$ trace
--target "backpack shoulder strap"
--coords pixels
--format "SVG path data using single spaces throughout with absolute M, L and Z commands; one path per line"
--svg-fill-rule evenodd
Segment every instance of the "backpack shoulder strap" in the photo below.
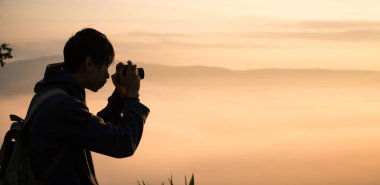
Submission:
M 54 158 L 49 162 L 51 162 L 49 166 L 44 170 L 40 178 L 40 181 L 46 183 L 48 179 L 52 173 L 57 167 L 59 163 L 64 156 L 67 152 L 69 150 L 70 146 L 69 144 L 65 144 L 58 152 Z
M 24 121 L 24 125 L 29 123 L 28 122 L 33 116 L 36 111 L 49 99 L 55 96 L 60 95 L 69 95 L 67 92 L 59 88 L 56 88 L 41 92 L 41 95 L 37 95 L 36 99 L 31 103 L 28 109 L 27 115 Z M 62 158 L 69 148 L 70 146 L 67 144 L 61 148 L 53 159 L 50 164 L 43 172 L 40 178 L 41 183 L 42 182 L 46 182 L 46 181 L 53 171 L 57 166 Z
M 37 95 L 36 99 L 33 100 L 30 105 L 28 109 L 27 115 L 25 119 L 24 118 L 24 123 L 27 123 L 29 120 L 34 114 L 45 102 L 47 100 L 52 97 L 59 95 L 68 95 L 68 93 L 63 90 L 59 88 L 53 88 L 55 89 L 48 90 L 44 92 L 41 92 L 41 95 Z

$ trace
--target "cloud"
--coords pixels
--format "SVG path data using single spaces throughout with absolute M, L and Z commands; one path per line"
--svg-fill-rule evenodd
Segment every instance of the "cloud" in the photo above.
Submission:
M 380 41 L 380 21 L 352 20 L 286 20 L 258 17 L 241 17 L 226 19 L 226 26 L 230 29 L 219 29 L 218 31 L 194 32 L 186 32 L 184 31 L 170 32 L 138 31 L 126 33 L 124 37 L 130 38 L 128 42 L 123 44 L 136 48 L 164 48 L 197 49 L 238 49 L 261 48 L 270 48 L 279 47 L 274 43 L 268 40 L 272 39 L 299 40 L 304 40 L 305 42 L 319 40 L 329 42 L 375 42 Z
M 251 32 L 241 33 L 240 36 L 245 37 L 256 38 L 279 39 L 293 39 L 314 40 L 337 41 L 347 41 L 351 42 L 368 41 L 380 41 L 380 21 L 352 20 L 304 20 L 300 21 L 278 20 L 272 20 L 272 26 L 273 26 L 272 30 L 262 31 L 255 31 Z M 276 29 L 282 31 L 272 31 Z
M 246 41 L 242 41 L 240 36 L 235 34 L 217 33 L 185 33 L 175 32 L 171 33 L 165 32 L 147 32 L 142 31 L 138 32 L 131 32 L 126 35 L 129 41 L 119 41 L 118 46 L 124 47 L 132 49 L 194 49 L 234 49 L 255 48 L 274 47 L 274 45 L 257 43 Z
M 132 37 L 142 37 L 159 38 L 157 37 L 164 38 L 181 37 L 185 37 L 189 38 L 197 36 L 195 34 L 183 33 L 174 33 L 156 32 L 138 31 L 134 31 L 136 32 L 131 32 L 127 34 L 127 36 Z
M 11 46 L 13 49 L 14 60 L 18 60 L 34 58 L 44 56 L 61 55 L 63 52 L 63 48 L 66 41 L 64 40 L 45 40 L 47 41 L 26 42 L 20 42 L 12 43 Z
M 357 30 L 374 29 L 380 29 L 380 21 L 357 20 L 311 20 L 309 21 L 298 21 L 292 22 L 285 24 L 282 25 L 285 26 L 290 26 L 304 29 L 317 30 L 327 30 L 325 29 L 332 30 L 342 30 L 353 29 Z
M 257 48 L 274 47 L 273 45 L 269 45 L 250 43 L 249 42 L 245 43 L 237 43 L 215 42 L 201 42 L 179 41 L 174 41 L 165 40 L 161 41 L 149 43 L 139 42 L 131 42 L 125 43 L 118 45 L 125 48 L 136 49 L 242 49 Z
M 336 31 L 294 31 L 272 32 L 254 32 L 240 33 L 239 35 L 242 37 L 252 38 L 271 39 L 291 39 L 310 40 L 314 40 L 337 41 L 347 41 L 351 42 L 366 41 L 380 41 L 380 29 L 370 29 L 356 30 L 352 29 L 354 30 Z
M 246 17 L 226 17 L 224 24 L 219 22 L 214 30 L 190 30 L 186 31 L 182 30 L 164 31 L 166 30 L 149 31 L 145 30 L 133 31 L 118 35 L 110 35 L 111 41 L 113 40 L 114 47 L 122 51 L 143 50 L 177 50 L 220 49 L 224 50 L 245 49 L 268 49 L 282 47 L 289 41 L 301 41 L 306 43 L 311 41 L 334 42 L 349 42 L 353 43 L 360 42 L 376 42 L 380 41 L 380 21 L 356 20 L 288 20 L 260 17 Z M 39 57 L 44 56 L 61 54 L 66 38 L 59 40 L 47 40 L 43 41 L 11 43 L 14 51 L 15 60 Z M 222 26 L 227 29 L 220 28 L 217 26 Z M 281 43 L 281 46 L 276 43 Z M 273 42 L 275 40 L 280 42 Z

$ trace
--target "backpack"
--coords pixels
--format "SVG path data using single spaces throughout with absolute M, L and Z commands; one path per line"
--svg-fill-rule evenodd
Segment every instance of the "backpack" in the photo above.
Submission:
M 28 137 L 29 124 L 28 123 L 31 119 L 36 111 L 50 98 L 59 95 L 68 95 L 64 90 L 55 88 L 55 89 L 48 90 L 34 97 L 29 107 L 25 120 L 15 115 L 9 115 L 12 122 L 11 127 L 5 135 L 0 152 L 0 185 L 43 185 L 47 179 L 58 164 L 58 163 L 68 149 L 68 145 L 62 147 L 56 156 L 42 174 L 42 176 L 38 179 L 34 174 L 31 168 L 28 146 L 29 146 Z

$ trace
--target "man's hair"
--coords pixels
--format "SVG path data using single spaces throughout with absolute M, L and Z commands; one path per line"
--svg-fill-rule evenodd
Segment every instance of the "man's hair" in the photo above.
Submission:
M 64 49 L 64 69 L 72 73 L 77 71 L 86 57 L 91 57 L 94 63 L 100 65 L 105 65 L 109 66 L 113 61 L 115 53 L 112 45 L 104 34 L 94 29 L 90 28 L 86 28 L 80 31 L 79 31 L 66 42 Z

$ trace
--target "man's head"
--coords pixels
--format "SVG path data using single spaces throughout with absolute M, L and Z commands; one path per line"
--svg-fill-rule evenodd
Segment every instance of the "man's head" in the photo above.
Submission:
M 90 28 L 86 28 L 78 32 L 67 41 L 64 48 L 64 66 L 65 70 L 75 75 L 76 77 L 84 87 L 93 91 L 96 91 L 101 88 L 109 77 L 108 70 L 109 65 L 113 62 L 114 57 L 115 53 L 112 45 L 105 35 L 98 31 Z

